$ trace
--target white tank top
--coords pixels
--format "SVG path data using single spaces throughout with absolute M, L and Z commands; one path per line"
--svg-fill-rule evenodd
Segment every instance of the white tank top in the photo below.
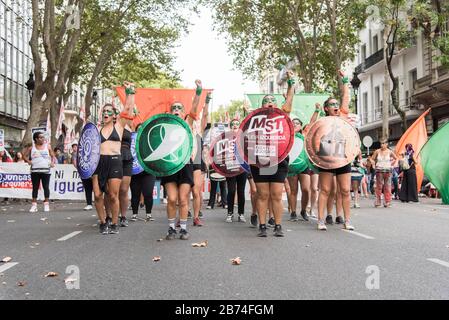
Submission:
M 391 163 L 390 150 L 385 156 L 385 154 L 383 155 L 380 151 L 378 154 L 376 162 L 376 170 L 387 171 L 391 170 Z
M 31 160 L 32 164 L 31 168 L 31 172 L 40 173 L 46 173 L 50 174 L 51 155 L 50 155 L 47 144 L 45 144 L 43 150 L 39 150 L 33 145 L 31 152 Z

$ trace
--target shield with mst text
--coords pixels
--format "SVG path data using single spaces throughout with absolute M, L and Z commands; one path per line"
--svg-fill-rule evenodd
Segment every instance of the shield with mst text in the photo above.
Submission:
M 233 177 L 245 172 L 241 165 L 235 151 L 236 151 L 235 145 L 236 143 L 236 135 L 233 131 L 228 131 L 222 133 L 216 137 L 212 143 L 210 150 L 210 154 L 211 164 L 214 170 L 218 173 L 226 177 Z
M 189 126 L 184 120 L 177 116 L 169 114 L 160 114 L 152 117 L 139 127 L 136 142 L 136 150 L 138 161 L 145 171 L 158 177 L 173 175 L 183 168 L 190 160 L 192 154 L 193 144 L 193 138 L 191 130 Z
M 250 165 L 253 165 L 262 168 L 274 167 L 284 160 L 288 155 L 293 145 L 294 139 L 294 130 L 292 121 L 286 113 L 279 109 L 278 108 L 259 108 L 248 115 L 241 123 L 237 139 L 238 151 L 243 156 L 243 160 Z

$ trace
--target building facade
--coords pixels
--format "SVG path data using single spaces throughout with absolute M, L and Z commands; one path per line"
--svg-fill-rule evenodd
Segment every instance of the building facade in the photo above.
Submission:
M 25 129 L 27 120 L 30 112 L 30 98 L 29 93 L 25 84 L 29 78 L 29 74 L 33 69 L 33 61 L 29 41 L 31 37 L 32 29 L 31 17 L 32 17 L 31 1 L 23 0 L 0 0 L 0 129 L 5 130 L 5 141 L 6 147 L 17 146 L 22 141 L 22 130 Z

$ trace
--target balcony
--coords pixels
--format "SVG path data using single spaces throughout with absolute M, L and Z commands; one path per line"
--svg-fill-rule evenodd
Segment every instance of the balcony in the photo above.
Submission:
M 365 61 L 356 67 L 355 70 L 356 73 L 361 73 L 373 66 L 384 59 L 384 53 L 383 49 L 381 49 L 367 58 L 366 57 Z

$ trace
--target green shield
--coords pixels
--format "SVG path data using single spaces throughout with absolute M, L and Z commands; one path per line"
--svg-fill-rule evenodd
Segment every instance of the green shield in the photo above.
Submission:
M 189 161 L 192 153 L 193 145 L 193 136 L 190 127 L 185 121 L 177 116 L 169 114 L 159 114 L 150 118 L 143 124 L 139 128 L 136 141 L 136 147 L 137 157 L 139 162 L 146 172 L 158 177 L 173 175 L 183 168 Z
M 304 136 L 299 133 L 295 133 L 294 143 L 289 155 L 289 170 L 288 175 L 293 176 L 299 174 L 308 168 L 308 158 L 307 154 L 305 150 L 304 140 Z

